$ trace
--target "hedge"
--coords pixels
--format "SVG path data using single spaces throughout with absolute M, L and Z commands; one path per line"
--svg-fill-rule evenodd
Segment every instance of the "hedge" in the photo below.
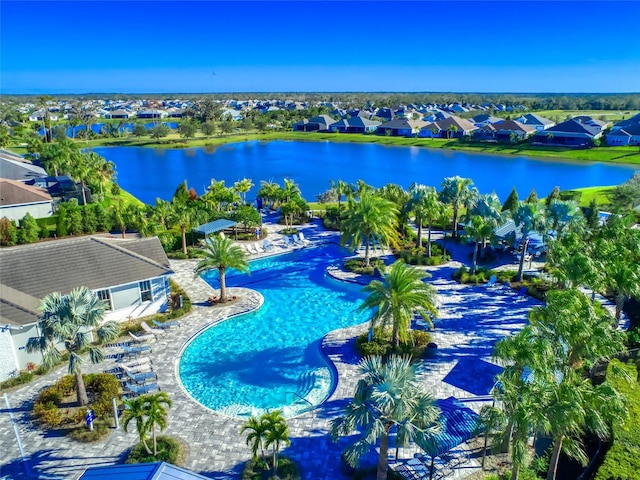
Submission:
M 640 467 L 640 385 L 638 381 L 638 367 L 631 362 L 624 364 L 617 360 L 613 360 L 607 370 L 607 381 L 626 399 L 629 415 L 625 423 L 613 425 L 613 445 L 606 454 L 605 458 L 596 475 L 595 480 L 626 480 L 637 477 Z M 612 365 L 624 368 L 630 377 L 630 382 L 612 373 Z

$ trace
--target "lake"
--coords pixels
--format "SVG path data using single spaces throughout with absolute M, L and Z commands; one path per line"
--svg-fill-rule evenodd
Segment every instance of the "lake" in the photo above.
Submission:
M 212 178 L 226 181 L 227 187 L 245 177 L 251 179 L 255 185 L 246 199 L 254 199 L 261 180 L 274 181 L 282 185 L 285 178 L 292 179 L 300 186 L 303 196 L 308 201 L 315 201 L 317 195 L 330 188 L 330 180 L 342 180 L 351 183 L 361 179 L 378 188 L 392 182 L 407 189 L 413 181 L 439 188 L 443 178 L 458 175 L 471 178 L 481 194 L 494 191 L 504 201 L 514 185 L 523 200 L 534 187 L 540 197 L 547 196 L 556 185 L 562 190 L 592 186 L 617 185 L 629 179 L 638 166 L 541 160 L 518 156 L 498 156 L 439 149 L 361 144 L 322 142 L 276 141 L 265 142 L 249 141 L 210 147 L 179 149 L 161 149 L 130 147 L 96 147 L 94 151 L 116 164 L 118 184 L 145 203 L 154 204 L 157 197 L 170 201 L 179 183 L 184 181 L 200 195 L 204 193 Z

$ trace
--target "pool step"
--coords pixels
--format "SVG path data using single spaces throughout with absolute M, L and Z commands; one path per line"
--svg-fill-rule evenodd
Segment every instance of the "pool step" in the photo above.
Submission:
M 316 382 L 316 375 L 314 371 L 309 371 L 311 372 L 307 372 L 298 378 L 298 387 L 296 393 L 299 397 L 305 398 L 311 391 L 314 387 Z

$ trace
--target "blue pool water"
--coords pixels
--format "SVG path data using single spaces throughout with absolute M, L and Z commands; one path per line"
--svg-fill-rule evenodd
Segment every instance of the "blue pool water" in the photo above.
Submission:
M 242 286 L 259 291 L 264 297 L 264 305 L 258 311 L 227 320 L 202 332 L 191 341 L 183 352 L 179 367 L 179 375 L 184 387 L 192 397 L 206 407 L 227 415 L 241 417 L 259 414 L 265 410 L 282 409 L 285 415 L 290 417 L 311 409 L 324 401 L 332 392 L 335 380 L 332 368 L 321 352 L 320 341 L 330 331 L 368 321 L 368 313 L 355 311 L 364 297 L 359 285 L 346 284 L 325 276 L 326 267 L 346 255 L 345 251 L 333 245 L 327 247 L 301 250 L 291 253 L 251 262 L 251 275 L 230 271 L 226 276 L 228 286 Z M 218 271 L 210 271 L 202 277 L 216 289 L 218 285 Z

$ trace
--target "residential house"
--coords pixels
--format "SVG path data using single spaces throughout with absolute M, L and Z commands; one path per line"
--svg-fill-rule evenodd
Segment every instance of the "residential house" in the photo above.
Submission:
M 532 144 L 539 144 L 582 148 L 591 146 L 594 140 L 600 138 L 603 133 L 600 127 L 581 122 L 576 117 L 542 131 L 537 132 L 532 138 Z
M 535 114 L 529 113 L 520 117 L 516 119 L 519 123 L 527 125 L 532 126 L 538 131 L 542 131 L 552 127 L 555 125 L 555 122 Z
M 184 117 L 185 109 L 183 108 L 172 107 L 168 109 L 168 116 L 171 118 L 180 118 Z
M 446 118 L 429 123 L 421 128 L 419 133 L 419 137 L 434 138 L 460 138 L 473 133 L 478 128 L 472 123 L 465 119 L 453 115 Z
M 297 122 L 293 124 L 293 131 L 301 131 L 305 132 L 314 131 L 328 131 L 328 127 L 337 121 L 328 115 L 321 115 L 314 117 Z
M 105 116 L 106 119 L 128 119 L 134 116 L 133 112 L 122 109 L 116 109 L 106 113 Z
M 381 123 L 377 121 L 371 120 L 359 116 L 355 116 L 346 119 L 342 119 L 329 125 L 329 132 L 350 133 L 358 133 L 362 134 L 375 132 L 377 128 Z
M 152 463 L 129 464 L 117 465 L 112 465 L 88 468 L 78 480 L 106 480 L 120 478 L 134 480 L 209 480 L 209 478 L 193 472 L 184 468 L 178 467 L 166 462 L 156 462 Z
M 385 121 L 391 121 L 395 116 L 395 115 L 392 109 L 385 107 L 381 107 L 376 110 L 374 114 L 374 117 L 384 122 Z
M 35 177 L 24 181 L 27 185 L 31 185 L 45 189 L 52 197 L 55 205 L 61 202 L 69 201 L 74 197 L 81 206 L 83 203 L 82 184 L 73 181 L 69 176 L 47 176 L 43 177 Z M 85 196 L 89 204 L 91 200 L 91 190 L 85 186 Z
M 10 220 L 19 221 L 29 212 L 34 218 L 45 218 L 53 215 L 53 199 L 49 193 L 44 189 L 26 184 L 20 181 L 0 178 L 0 218 L 6 217 Z
M 526 139 L 537 131 L 533 126 L 526 125 L 512 120 L 502 120 L 496 123 L 486 125 L 475 131 L 473 135 L 475 139 L 483 141 L 493 141 L 503 143 L 515 143 L 520 142 Z
M 400 136 L 407 137 L 413 136 L 419 132 L 421 128 L 428 124 L 426 121 L 420 120 L 410 120 L 404 117 L 400 117 L 384 123 L 377 127 L 376 133 L 379 135 Z
M 477 127 L 480 128 L 490 124 L 494 124 L 499 122 L 503 120 L 503 119 L 484 113 L 486 114 L 480 114 L 473 117 L 469 120 Z
M 46 176 L 47 172 L 42 167 L 34 165 L 26 160 L 22 157 L 11 152 L 0 150 L 0 177 L 3 178 L 13 180 L 23 181 L 34 178 Z
M 607 144 L 612 146 L 629 145 L 640 145 L 640 113 L 630 118 L 619 122 L 614 125 L 610 133 L 606 134 L 606 140 Z
M 169 277 L 173 272 L 159 239 L 155 237 L 128 240 L 103 237 L 79 237 L 0 249 L 0 264 L 2 268 L 0 279 L 0 365 L 0 381 L 4 380 L 17 371 L 24 369 L 29 362 L 40 363 L 42 358 L 40 353 L 27 353 L 25 347 L 29 338 L 38 336 L 39 306 L 41 299 L 53 292 L 68 294 L 72 289 L 84 286 L 93 291 L 108 307 L 105 320 L 124 321 L 130 318 L 138 318 L 166 310 L 170 294 Z
M 142 110 L 137 113 L 137 118 L 142 119 L 151 119 L 164 118 L 168 115 L 166 111 L 158 109 L 145 109 L 147 110 Z
M 39 110 L 35 112 L 34 112 L 29 115 L 28 119 L 33 122 L 38 121 L 38 122 L 46 120 L 45 119 L 45 111 L 43 110 Z M 57 121 L 59 117 L 58 116 L 57 114 L 49 112 L 49 119 L 52 121 Z

